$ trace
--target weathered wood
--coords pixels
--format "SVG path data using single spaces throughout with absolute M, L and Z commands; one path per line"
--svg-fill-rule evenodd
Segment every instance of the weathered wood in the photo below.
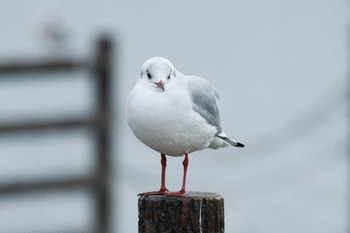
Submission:
M 139 198 L 138 206 L 139 210 L 139 233 L 224 233 L 224 199 L 219 194 L 211 193 L 189 192 L 186 196 L 181 197 L 158 195 L 144 195 Z

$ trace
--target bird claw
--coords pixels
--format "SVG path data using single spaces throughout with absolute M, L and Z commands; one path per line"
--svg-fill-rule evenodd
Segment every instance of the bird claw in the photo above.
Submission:
M 148 192 L 139 193 L 138 196 L 142 196 L 147 195 L 147 196 L 156 195 L 175 196 L 180 197 L 186 196 L 186 192 L 183 190 L 181 190 L 177 192 L 169 192 L 169 190 L 167 189 L 159 189 L 161 190 Z
M 164 188 L 166 189 L 161 189 L 157 191 L 154 191 L 139 193 L 138 196 L 148 195 L 146 196 L 153 195 L 165 195 L 169 192 L 168 189 Z

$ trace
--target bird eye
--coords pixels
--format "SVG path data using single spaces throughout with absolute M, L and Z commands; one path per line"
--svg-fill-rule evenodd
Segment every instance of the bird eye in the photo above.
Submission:
M 169 76 L 167 78 L 169 81 L 170 77 L 170 73 Z
M 150 73 L 147 73 L 148 80 L 149 79 L 153 78 L 152 77 Z

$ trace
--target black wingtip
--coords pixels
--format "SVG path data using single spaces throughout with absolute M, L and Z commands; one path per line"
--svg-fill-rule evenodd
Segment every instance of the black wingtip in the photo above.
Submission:
M 241 148 L 245 147 L 245 145 L 239 142 L 230 140 L 229 138 L 216 135 L 218 137 L 222 139 L 231 145 L 235 147 L 239 147 Z
M 245 145 L 239 142 L 237 142 L 235 146 L 237 147 L 241 147 L 241 148 L 245 147 Z

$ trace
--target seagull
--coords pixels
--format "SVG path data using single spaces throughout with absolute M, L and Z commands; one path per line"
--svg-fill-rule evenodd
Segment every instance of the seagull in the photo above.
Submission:
M 128 124 L 135 136 L 144 144 L 161 154 L 161 185 L 160 190 L 142 193 L 138 195 L 163 195 L 184 196 L 186 193 L 186 178 L 188 163 L 189 163 L 188 154 L 207 148 L 217 149 L 225 146 L 244 147 L 242 143 L 230 139 L 221 128 L 219 111 L 215 100 L 220 97 L 217 92 L 213 89 L 209 81 L 201 77 L 185 75 L 178 71 L 169 60 L 162 57 L 154 57 L 149 59 L 142 65 L 140 74 L 135 85 L 127 98 L 126 116 Z M 165 184 L 166 162 L 166 155 L 177 157 L 184 156 L 183 165 L 183 178 L 181 191 L 176 192 L 169 192 Z

